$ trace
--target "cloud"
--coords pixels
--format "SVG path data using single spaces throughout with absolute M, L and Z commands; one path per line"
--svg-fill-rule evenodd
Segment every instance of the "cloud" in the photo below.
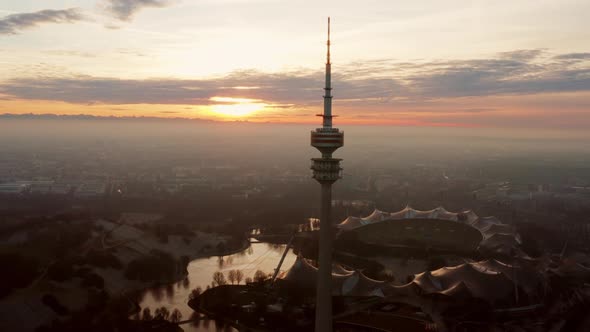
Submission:
M 365 62 L 363 66 L 355 65 L 348 75 L 359 75 L 374 83 L 377 77 L 386 77 L 395 78 L 404 89 L 395 91 L 395 95 L 405 98 L 424 101 L 442 98 L 448 98 L 505 95 L 514 95 L 586 91 L 590 91 L 590 57 L 588 53 L 575 53 L 553 56 L 544 50 L 519 50 L 500 53 L 493 57 L 481 59 L 453 60 L 410 63 L 406 62 L 398 64 L 381 60 L 376 61 L 374 68 L 372 62 Z
M 116 18 L 122 21 L 130 21 L 136 13 L 140 11 L 145 8 L 160 8 L 165 7 L 170 5 L 175 1 L 169 0 L 105 0 L 105 6 L 106 10 L 110 13 Z
M 498 54 L 501 58 L 514 60 L 521 61 L 528 61 L 537 58 L 542 55 L 545 51 L 546 50 L 540 49 L 534 49 L 530 50 L 518 50 L 506 52 L 502 52 Z
M 428 108 L 436 106 L 438 100 L 469 97 L 528 95 L 569 92 L 590 91 L 590 59 L 574 54 L 565 54 L 554 56 L 540 52 L 519 51 L 510 55 L 504 53 L 485 59 L 399 63 L 392 60 L 365 61 L 361 67 L 356 63 L 334 67 L 334 87 L 335 101 L 340 106 L 355 106 L 363 105 L 381 108 L 401 107 Z M 245 70 L 231 73 L 221 78 L 193 80 L 177 79 L 151 79 L 139 80 L 67 75 L 56 77 L 22 77 L 0 82 L 0 93 L 16 99 L 49 100 L 81 104 L 166 104 L 209 105 L 213 96 L 223 96 L 256 99 L 276 105 L 287 105 L 299 108 L 317 105 L 321 98 L 324 81 L 323 72 L 302 70 L 280 73 L 265 73 L 253 70 Z M 478 105 L 471 108 L 471 113 L 488 112 L 489 108 Z
M 71 9 L 59 10 L 45 10 L 29 13 L 21 13 L 9 15 L 2 18 L 0 18 L 0 35 L 12 35 L 20 33 L 23 30 L 37 27 L 41 24 L 48 23 L 53 23 L 57 24 L 64 23 L 72 23 L 83 20 L 86 18 L 78 8 L 69 8 Z
M 95 58 L 99 56 L 95 53 L 79 51 L 71 50 L 64 50 L 56 49 L 54 50 L 49 50 L 41 51 L 41 52 L 49 55 L 60 56 L 70 56 L 74 57 L 91 58 Z
M 568 54 L 564 54 L 556 56 L 555 59 L 564 60 L 579 60 L 590 59 L 590 53 L 572 53 Z

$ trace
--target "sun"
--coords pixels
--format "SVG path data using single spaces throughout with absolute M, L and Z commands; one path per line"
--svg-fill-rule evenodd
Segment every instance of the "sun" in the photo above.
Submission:
M 217 103 L 209 106 L 209 110 L 213 115 L 236 118 L 250 116 L 259 111 L 263 110 L 268 105 L 256 99 L 225 97 L 211 97 L 210 101 Z

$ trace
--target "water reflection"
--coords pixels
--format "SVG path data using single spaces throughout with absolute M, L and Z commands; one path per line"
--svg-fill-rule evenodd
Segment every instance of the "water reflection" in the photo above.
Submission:
M 190 317 L 190 319 L 193 321 L 189 324 L 196 328 L 200 327 L 201 323 L 201 319 L 202 315 L 196 312 L 193 312 Z
M 188 289 L 190 286 L 190 280 L 187 276 L 186 278 L 184 278 L 182 282 L 182 287 L 183 285 L 184 289 Z
M 149 290 L 153 298 L 156 302 L 161 302 L 162 298 L 163 298 L 163 294 L 162 290 L 164 290 L 160 287 L 156 287 Z
M 192 290 L 198 287 L 204 289 L 211 284 L 213 272 L 222 272 L 227 277 L 229 270 L 240 270 L 243 274 L 243 279 L 252 278 L 258 269 L 266 273 L 272 273 L 278 263 L 286 245 L 281 245 L 262 243 L 254 243 L 248 249 L 230 256 L 205 258 L 192 261 L 187 268 L 190 275 L 179 283 L 147 290 L 140 295 L 139 300 L 140 307 L 151 309 L 150 313 L 163 306 L 171 312 L 178 309 L 184 318 L 200 317 L 186 304 Z M 181 327 L 187 332 L 234 331 L 206 319 L 201 319 Z M 286 257 L 281 270 L 286 270 L 294 263 L 296 256 L 290 251 Z
M 165 287 L 166 295 L 167 299 L 172 299 L 174 296 L 175 291 L 174 286 L 174 284 L 170 284 Z
M 284 244 L 278 244 L 270 243 L 266 243 L 267 247 L 272 250 L 275 251 L 279 252 L 281 254 L 283 253 L 286 247 L 286 245 Z

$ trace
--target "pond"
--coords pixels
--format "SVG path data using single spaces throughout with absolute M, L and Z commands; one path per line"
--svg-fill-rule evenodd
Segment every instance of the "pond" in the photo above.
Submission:
M 150 308 L 151 312 L 163 306 L 171 312 L 177 308 L 182 314 L 181 320 L 189 319 L 195 313 L 187 304 L 191 290 L 197 287 L 204 289 L 212 283 L 212 275 L 218 271 L 223 272 L 227 278 L 228 271 L 236 269 L 242 271 L 245 277 L 252 277 L 257 270 L 261 270 L 267 273 L 273 273 L 284 251 L 286 246 L 266 243 L 252 243 L 250 247 L 238 253 L 226 256 L 194 259 L 187 267 L 188 275 L 186 279 L 178 283 L 145 290 L 139 297 L 139 304 L 141 308 Z M 215 322 L 210 320 L 202 320 L 194 323 L 185 324 L 180 326 L 187 332 L 235 331 L 220 326 L 216 326 Z M 296 256 L 290 249 L 280 270 L 288 270 L 296 260 Z

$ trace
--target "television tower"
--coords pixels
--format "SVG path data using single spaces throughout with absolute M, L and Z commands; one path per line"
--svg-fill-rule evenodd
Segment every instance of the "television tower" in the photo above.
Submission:
M 333 234 L 331 219 L 332 184 L 340 178 L 342 169 L 340 165 L 341 159 L 333 158 L 332 153 L 343 145 L 344 134 L 337 128 L 332 128 L 332 112 L 330 42 L 330 18 L 328 18 L 327 60 L 326 64 L 325 75 L 324 113 L 317 115 L 323 118 L 322 127 L 311 132 L 311 145 L 319 150 L 322 154 L 322 158 L 312 158 L 313 177 L 321 184 L 321 205 L 319 245 L 319 267 L 316 294 L 316 311 L 315 332 L 321 332 L 332 331 L 332 268 Z

